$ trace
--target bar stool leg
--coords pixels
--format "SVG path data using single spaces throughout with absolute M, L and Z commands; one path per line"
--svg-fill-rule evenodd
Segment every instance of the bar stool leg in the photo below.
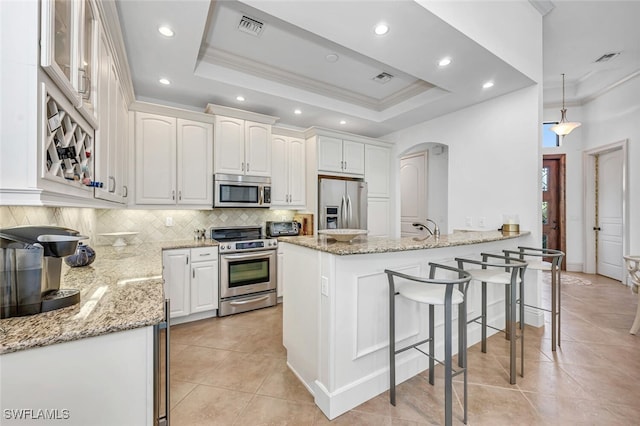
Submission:
M 554 264 L 552 267 L 551 276 L 552 280 L 551 285 L 551 318 L 552 334 L 551 338 L 552 342 L 552 351 L 556 351 L 557 333 L 557 295 L 557 282 L 556 284 L 557 276 L 557 272 Z
M 463 421 L 466 425 L 468 420 L 467 411 L 468 406 L 467 402 L 468 398 L 467 381 L 468 378 L 467 373 L 467 319 L 466 300 L 460 304 L 462 308 L 459 312 L 459 323 L 464 324 L 464 328 L 458 335 L 459 341 L 462 341 L 462 347 L 459 351 L 459 362 L 462 358 L 462 364 L 458 363 L 463 369 L 464 397 L 463 410 L 464 416 Z
M 445 345 L 445 361 L 444 359 L 445 369 L 445 425 L 452 425 L 452 307 L 445 303 L 445 319 L 444 323 Z M 433 307 L 433 305 L 430 305 L 430 314 Z M 430 381 L 432 376 L 430 370 Z M 430 365 L 434 364 L 432 360 Z M 433 352 L 431 354 L 433 357 Z
M 509 305 L 509 322 L 507 325 L 507 329 L 510 335 L 510 384 L 516 384 L 516 366 L 515 362 L 516 348 L 516 329 L 515 325 L 516 305 L 516 295 L 515 288 L 513 289 L 509 288 L 512 286 L 508 286 L 504 287 L 509 290 L 509 298 L 506 300 Z
M 505 286 L 505 340 L 511 340 L 511 330 L 510 325 L 512 321 L 511 311 L 510 306 L 511 294 L 511 290 L 510 286 Z
M 435 353 L 434 330 L 435 326 L 434 325 L 435 319 L 434 312 L 434 305 L 429 305 L 429 354 L 431 355 L 429 358 L 429 383 L 434 386 L 434 381 L 435 359 L 434 357 Z
M 520 351 L 521 357 L 520 355 L 521 363 L 521 376 L 524 377 L 524 331 L 525 327 L 524 316 L 524 305 L 525 301 L 524 292 L 524 276 L 521 276 L 519 285 L 520 299 L 520 347 L 521 345 Z
M 487 353 L 487 292 L 487 286 L 486 282 L 482 282 L 481 287 L 481 302 L 482 306 L 481 311 L 481 349 L 483 353 Z
M 389 344 L 390 386 L 389 390 L 390 394 L 390 401 L 392 405 L 396 406 L 395 377 L 395 290 L 394 286 L 390 283 L 389 288 Z
M 561 336 L 560 338 L 561 332 L 561 272 L 560 265 L 556 265 L 557 273 L 557 279 L 556 283 L 557 297 L 558 304 L 557 305 L 557 346 L 560 346 Z

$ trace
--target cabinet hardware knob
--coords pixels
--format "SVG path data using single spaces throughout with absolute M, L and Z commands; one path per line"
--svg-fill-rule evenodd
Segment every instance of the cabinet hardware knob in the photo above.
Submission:
M 175 190 L 172 190 L 172 200 L 175 200 Z
M 249 172 L 250 168 L 249 167 L 249 163 L 246 163 L 246 171 Z

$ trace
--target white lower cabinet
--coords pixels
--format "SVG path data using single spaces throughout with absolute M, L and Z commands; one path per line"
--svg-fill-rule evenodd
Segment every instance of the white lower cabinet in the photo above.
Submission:
M 163 250 L 163 274 L 165 294 L 171 301 L 170 318 L 187 317 L 191 315 L 218 310 L 218 247 L 200 247 L 202 248 Z
M 2 371 L 2 396 L 0 403 L 3 425 L 63 424 L 73 426 L 93 425 L 97 426 L 122 425 L 153 425 L 154 383 L 153 341 L 154 326 L 138 328 L 0 355 L 0 363 Z M 52 417 L 27 417 L 30 409 L 33 416 L 46 410 Z
M 191 249 L 191 262 L 190 293 L 191 298 L 190 303 L 190 313 L 203 312 L 213 310 L 218 308 L 218 272 L 217 249 L 205 248 Z

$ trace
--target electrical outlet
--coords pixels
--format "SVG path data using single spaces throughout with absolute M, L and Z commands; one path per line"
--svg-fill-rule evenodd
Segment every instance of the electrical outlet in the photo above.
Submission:
M 478 220 L 478 226 L 482 228 L 486 227 L 485 226 L 485 217 L 479 217 Z
M 173 218 L 169 216 L 170 217 L 166 217 L 165 221 L 165 225 L 168 227 L 174 226 L 173 225 Z
M 329 291 L 328 288 L 328 279 L 324 277 L 322 277 L 321 280 L 321 294 L 325 296 L 328 296 Z
M 469 226 L 469 227 L 473 226 L 473 222 L 472 217 L 466 217 L 465 220 L 465 226 Z

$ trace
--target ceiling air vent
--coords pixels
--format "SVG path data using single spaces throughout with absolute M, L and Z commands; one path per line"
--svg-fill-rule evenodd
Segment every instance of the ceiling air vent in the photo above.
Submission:
M 595 63 L 601 63 L 609 61 L 613 59 L 619 55 L 621 53 L 619 52 L 615 52 L 611 53 L 607 53 L 595 60 Z
M 393 77 L 394 76 L 386 72 L 382 72 L 374 77 L 373 76 L 373 80 L 381 84 L 384 84 L 390 81 Z
M 241 31 L 255 36 L 259 36 L 261 34 L 264 24 L 256 19 L 243 15 L 239 23 L 238 28 Z

